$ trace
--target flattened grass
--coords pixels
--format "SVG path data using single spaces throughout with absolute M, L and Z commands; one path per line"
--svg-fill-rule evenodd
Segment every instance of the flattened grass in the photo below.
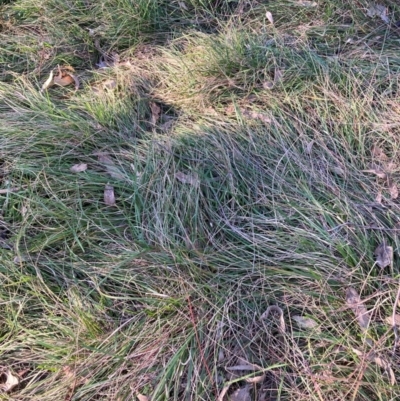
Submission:
M 374 352 L 389 363 L 398 381 L 398 352 L 392 353 L 396 335 L 386 319 L 392 315 L 398 284 L 398 200 L 391 190 L 399 181 L 398 64 L 396 31 L 366 16 L 364 8 L 345 2 L 306 4 L 274 2 L 267 6 L 275 18 L 274 27 L 265 20 L 266 6 L 260 3 L 190 1 L 166 3 L 159 1 L 45 2 L 39 4 L 26 0 L 2 5 L 0 109 L 0 226 L 1 230 L 0 351 L 3 369 L 19 374 L 22 382 L 3 399 L 130 400 L 141 394 L 153 400 L 215 400 L 230 382 L 229 394 L 245 387 L 247 371 L 235 376 L 227 373 L 227 366 L 257 364 L 266 375 L 249 389 L 253 400 L 394 399 L 400 395 L 385 369 L 366 359 Z M 74 66 L 81 83 L 79 91 L 55 86 L 41 93 L 40 87 L 57 64 Z M 355 287 L 371 314 L 370 329 L 362 332 L 352 311 L 345 304 L 345 288 Z M 383 241 L 395 248 L 393 265 L 381 271 L 375 264 L 374 249 Z M 283 312 L 287 330 L 282 334 L 275 316 L 260 320 L 268 305 L 278 305 Z M 119 52 L 121 64 L 98 70 L 100 53 Z M 318 330 L 299 329 L 292 317 L 298 315 L 315 319 Z M 108 207 L 103 198 L 105 185 L 113 185 L 117 205 Z M 71 166 L 86 162 L 88 170 L 73 174 Z M 388 170 L 385 179 L 372 174 L 377 167 Z M 399 10 L 391 4 L 393 19 Z

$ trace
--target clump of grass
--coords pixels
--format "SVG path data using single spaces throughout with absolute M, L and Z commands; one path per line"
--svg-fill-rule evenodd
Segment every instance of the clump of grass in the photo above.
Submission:
M 153 400 L 217 399 L 229 382 L 228 396 L 246 386 L 247 371 L 228 375 L 229 366 L 257 365 L 264 377 L 247 389 L 254 399 L 320 400 L 325 399 L 394 399 L 400 394 L 386 371 L 369 358 L 373 353 L 389 363 L 398 380 L 398 352 L 392 353 L 396 335 L 386 319 L 392 315 L 398 284 L 398 199 L 390 188 L 398 183 L 397 57 L 393 49 L 395 39 L 389 35 L 379 48 L 365 50 L 364 42 L 343 47 L 338 57 L 332 57 L 348 35 L 356 35 L 374 24 L 361 9 L 348 2 L 316 5 L 316 16 L 305 7 L 291 19 L 288 11 L 289 3 L 274 2 L 267 4 L 275 19 L 274 26 L 265 21 L 266 6 L 253 2 L 243 9 L 240 2 L 111 2 L 65 4 L 54 0 L 42 5 L 20 0 L 3 7 L 10 19 L 0 38 L 5 44 L 0 91 L 0 238 L 1 242 L 0 345 L 2 365 L 18 376 L 21 384 L 4 397 L 49 400 L 126 400 L 142 394 Z M 81 83 L 79 91 L 58 86 L 40 92 L 42 77 L 58 63 L 75 65 Z M 371 314 L 370 328 L 363 332 L 345 301 L 345 291 L 350 285 L 357 290 Z M 375 264 L 374 249 L 381 243 L 390 243 L 396 253 L 392 266 L 380 271 Z M 100 48 L 120 52 L 121 61 L 102 69 L 93 68 Z M 264 320 L 260 318 L 270 304 L 281 308 L 286 327 L 283 332 L 275 314 Z M 41 65 L 37 37 L 48 34 L 50 54 Z M 318 326 L 314 331 L 296 326 L 295 315 L 312 318 Z M 114 187 L 116 206 L 104 203 L 105 185 Z M 355 26 L 344 30 L 336 25 L 347 15 Z M 384 179 L 372 174 L 377 167 L 389 169 Z M 73 174 L 72 165 L 86 163 L 87 170 Z M 314 26 L 324 27 L 328 35 L 322 38 Z

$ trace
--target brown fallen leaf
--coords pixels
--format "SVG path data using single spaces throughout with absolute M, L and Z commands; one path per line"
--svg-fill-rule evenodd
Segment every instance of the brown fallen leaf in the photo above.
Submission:
M 384 242 L 376 248 L 374 252 L 374 256 L 376 257 L 376 263 L 379 267 L 384 268 L 391 265 L 393 260 L 393 249 L 391 246 L 387 246 Z
M 363 352 L 352 347 L 352 351 L 357 355 L 363 359 L 366 359 L 376 364 L 387 372 L 389 376 L 391 385 L 395 385 L 396 383 L 396 378 L 392 368 L 391 367 L 390 363 L 383 358 L 374 353 L 370 354 L 366 354 Z
M 152 115 L 151 116 L 151 123 L 152 125 L 156 125 L 160 117 L 161 109 L 159 105 L 155 102 L 150 102 L 150 107 Z
M 384 152 L 379 146 L 375 145 L 374 145 L 371 150 L 372 157 L 373 156 L 380 161 L 384 162 L 388 160 L 388 158 Z
M 115 206 L 116 204 L 115 196 L 114 191 L 114 187 L 108 184 L 106 186 L 105 184 L 104 195 L 104 201 L 106 205 L 111 206 Z
M 271 312 L 277 312 L 279 315 L 279 327 L 281 332 L 284 333 L 286 330 L 286 326 L 285 324 L 283 312 L 281 308 L 275 305 L 272 305 L 267 308 L 267 309 L 261 316 L 260 318 L 261 320 L 266 319 L 268 318 Z
M 53 81 L 55 85 L 62 86 L 62 87 L 67 86 L 75 82 L 73 78 L 70 74 L 66 74 L 63 76 L 56 76 Z
M 304 317 L 299 315 L 295 315 L 291 317 L 297 324 L 300 328 L 309 329 L 314 329 L 319 327 L 318 323 L 314 320 L 310 318 Z
M 361 301 L 360 297 L 355 289 L 349 286 L 346 291 L 346 304 L 352 309 L 361 328 L 364 332 L 368 328 L 370 320 L 369 313 L 366 307 Z
M 398 314 L 393 315 L 395 316 L 389 316 L 385 318 L 385 322 L 390 325 L 393 326 L 400 326 L 400 315 Z
M 392 200 L 393 200 L 397 199 L 399 195 L 399 191 L 396 183 L 393 182 L 390 186 L 389 189 L 390 195 Z
M 71 167 L 70 170 L 70 171 L 74 173 L 78 173 L 83 172 L 87 170 L 87 164 L 83 163 L 79 163 L 81 164 L 76 164 Z
M 7 371 L 3 372 L 0 377 L 5 380 L 0 385 L 0 390 L 4 391 L 5 392 L 9 392 L 13 390 L 20 382 L 20 378 L 12 373 L 10 369 L 7 369 Z
M 175 178 L 179 181 L 185 184 L 189 184 L 193 186 L 198 187 L 200 183 L 200 181 L 198 175 L 195 173 L 190 174 L 186 174 L 182 172 L 178 172 L 176 173 L 175 174 Z

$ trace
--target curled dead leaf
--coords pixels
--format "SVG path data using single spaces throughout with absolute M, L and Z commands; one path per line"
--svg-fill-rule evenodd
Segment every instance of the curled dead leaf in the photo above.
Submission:
M 62 86 L 62 87 L 67 86 L 75 82 L 73 78 L 70 74 L 66 74 L 63 76 L 56 76 L 53 81 L 55 85 Z
M 260 318 L 261 320 L 266 319 L 268 318 L 271 312 L 277 312 L 279 315 L 279 327 L 281 332 L 284 333 L 286 330 L 286 326 L 285 324 L 283 312 L 281 308 L 275 305 L 272 305 L 267 308 L 267 309 L 261 316 Z
M 74 173 L 78 173 L 83 172 L 87 170 L 87 164 L 85 163 L 79 163 L 81 164 L 76 164 L 71 167 L 70 170 L 70 171 Z
M 116 204 L 115 196 L 114 191 L 114 187 L 108 184 L 105 186 L 104 193 L 104 201 L 106 205 L 111 206 L 115 206 Z
M 376 257 L 376 263 L 379 267 L 384 268 L 391 265 L 393 260 L 393 249 L 391 246 L 387 246 L 384 242 L 376 248 L 374 252 L 374 256 Z
M 12 373 L 10 369 L 8 369 L 0 375 L 0 379 L 1 381 L 0 386 L 0 390 L 4 392 L 9 392 L 13 390 L 20 382 L 20 378 Z
M 364 331 L 368 328 L 370 320 L 369 313 L 367 309 L 361 300 L 359 295 L 355 289 L 349 286 L 346 291 L 346 303 L 352 310 L 355 315 L 358 322 L 362 330 Z
M 51 70 L 48 78 L 42 86 L 40 92 L 44 92 L 46 90 L 51 86 L 54 84 L 53 81 L 53 79 L 54 75 L 53 70 Z

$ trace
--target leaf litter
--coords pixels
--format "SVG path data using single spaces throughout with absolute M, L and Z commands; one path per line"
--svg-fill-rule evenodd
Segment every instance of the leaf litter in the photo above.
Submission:
M 43 92 L 52 86 L 56 85 L 63 87 L 73 84 L 75 84 L 75 91 L 79 89 L 80 84 L 79 80 L 75 74 L 73 74 L 74 70 L 71 66 L 66 66 L 62 67 L 58 66 L 58 75 L 54 76 L 53 70 L 51 70 L 48 78 L 42 86 L 40 92 Z
M 70 170 L 73 173 L 78 173 L 83 172 L 87 170 L 87 164 L 83 163 L 78 163 L 80 164 L 76 164 L 71 167 Z
M 380 268 L 384 268 L 390 266 L 392 266 L 391 265 L 393 261 L 393 247 L 386 245 L 386 243 L 382 243 L 375 249 L 374 254 L 375 258 L 376 256 L 376 263 Z
M 368 329 L 370 322 L 370 316 L 368 310 L 362 302 L 359 295 L 355 289 L 350 286 L 346 291 L 346 303 L 353 311 L 361 328 L 364 332 Z M 389 362 L 371 350 L 369 353 L 353 348 L 351 349 L 356 355 L 374 363 L 385 370 L 389 376 L 391 385 L 396 385 L 396 379 L 393 371 Z M 373 341 L 367 338 L 367 344 L 373 346 Z
M 365 331 L 368 327 L 370 322 L 370 318 L 369 313 L 367 309 L 364 304 L 363 304 L 359 295 L 355 289 L 349 286 L 346 291 L 346 303 L 352 310 L 355 315 L 358 322 L 362 330 Z
M 195 187 L 197 187 L 200 185 L 200 181 L 197 173 L 186 174 L 182 172 L 179 172 L 175 173 L 175 178 L 182 183 L 191 185 Z
M 291 317 L 297 324 L 300 328 L 307 329 L 315 329 L 319 327 L 319 325 L 316 321 L 311 318 L 305 317 L 299 315 L 295 315 Z
M 104 201 L 106 205 L 111 206 L 115 206 L 116 204 L 115 196 L 114 191 L 114 187 L 108 184 L 106 184 L 104 190 Z
M 2 373 L 0 377 L 1 377 L 2 382 L 0 384 L 0 390 L 7 393 L 7 392 L 11 392 L 20 382 L 20 378 L 12 373 L 10 369 L 7 369 L 6 371 Z

